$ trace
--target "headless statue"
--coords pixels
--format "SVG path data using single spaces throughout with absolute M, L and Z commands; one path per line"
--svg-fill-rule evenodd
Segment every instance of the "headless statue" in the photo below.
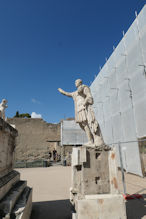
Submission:
M 92 108 L 93 102 L 93 98 L 89 87 L 83 84 L 81 79 L 77 79 L 75 82 L 75 86 L 77 87 L 77 90 L 73 92 L 69 93 L 70 92 L 66 92 L 60 88 L 58 88 L 59 92 L 69 97 L 72 97 L 74 101 L 75 109 L 75 120 L 85 132 L 87 136 L 88 140 L 88 142 L 84 145 L 89 146 L 100 146 L 104 145 L 104 143 L 99 125 L 96 119 Z

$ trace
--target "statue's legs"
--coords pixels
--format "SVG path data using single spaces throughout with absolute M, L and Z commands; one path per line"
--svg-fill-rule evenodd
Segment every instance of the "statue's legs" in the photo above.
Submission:
M 5 120 L 5 112 L 2 111 L 1 114 L 2 112 L 2 119 Z
M 104 143 L 103 138 L 100 136 L 94 134 L 94 142 L 95 146 L 102 146 Z
M 89 127 L 87 123 L 85 122 L 81 123 L 79 123 L 80 127 L 85 131 L 88 139 L 88 142 L 85 144 L 90 146 L 93 145 L 94 141 L 94 139 Z
M 93 133 L 94 141 L 95 146 L 100 146 L 104 144 L 103 138 L 101 132 L 100 128 L 98 125 L 97 132 L 95 133 Z

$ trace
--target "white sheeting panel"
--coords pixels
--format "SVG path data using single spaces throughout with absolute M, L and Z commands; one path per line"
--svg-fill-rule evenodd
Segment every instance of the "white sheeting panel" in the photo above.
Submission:
M 141 38 L 140 42 L 141 42 L 142 51 L 143 61 L 142 59 L 143 62 L 141 63 L 146 65 L 146 26 L 144 32 L 145 30 L 145 32 L 141 34 Z M 141 68 L 143 69 L 142 65 Z
M 114 52 L 113 54 L 112 52 L 112 56 L 111 54 L 110 59 L 108 59 L 106 63 L 107 65 L 107 72 L 103 72 L 104 77 L 106 74 L 109 78 L 110 74 L 110 71 L 111 73 L 116 65 Z
M 105 122 L 105 124 L 104 131 L 102 133 L 104 137 L 104 142 L 107 144 L 112 144 L 114 142 L 113 133 L 112 120 L 111 122 L 112 118 L 111 118 Z
M 62 135 L 61 138 L 62 140 L 61 145 L 79 145 L 83 144 L 87 142 L 87 138 L 85 133 L 74 120 L 69 121 L 67 120 L 63 120 L 62 122 L 61 129 L 62 127 L 61 134 Z
M 143 137 L 145 137 L 146 135 L 146 96 L 142 96 L 144 97 L 140 97 L 142 98 L 138 100 L 134 105 L 135 120 L 136 124 L 136 128 L 137 136 L 138 138 Z
M 140 45 L 139 37 L 138 32 L 136 36 L 135 29 L 137 28 L 136 23 L 136 21 L 133 26 L 134 27 L 136 28 L 130 28 L 126 36 L 125 37 L 125 42 L 127 54 L 126 58 L 128 63 L 128 74 L 129 72 L 128 76 L 131 77 L 133 73 L 134 74 L 139 68 L 139 65 L 142 64 L 142 53 Z
M 143 70 L 141 67 L 132 78 L 131 77 L 130 83 L 132 91 L 132 97 L 133 103 L 136 103 L 141 97 L 146 96 L 146 78 L 144 74 L 143 75 Z
M 113 89 L 112 94 L 110 98 L 110 100 L 111 106 L 110 104 L 111 108 L 111 115 L 113 116 L 118 113 L 120 112 L 120 107 L 118 95 L 119 91 L 118 90 L 114 90 Z
M 137 138 L 146 136 L 146 66 L 144 71 L 144 66 L 140 65 L 146 65 L 146 4 L 127 32 L 109 59 L 103 67 L 100 72 L 91 86 L 91 91 L 93 92 L 93 96 L 96 100 L 94 106 L 96 117 L 100 124 L 103 136 L 107 144 L 110 144 L 112 139 L 113 142 L 122 141 L 128 141 L 137 140 Z M 141 164 L 140 162 L 138 144 L 136 143 L 131 143 L 127 144 L 123 144 L 122 147 L 123 147 L 122 151 L 124 163 L 124 167 L 128 171 L 137 174 L 141 175 Z M 135 162 L 133 162 L 133 157 L 135 158 Z
M 131 143 L 127 145 L 126 144 L 124 145 L 123 143 L 122 148 L 124 148 L 124 150 L 122 150 L 123 154 L 122 155 L 124 156 L 122 156 L 125 163 L 125 168 L 127 172 L 131 172 L 135 174 L 141 175 L 142 176 L 141 166 L 140 163 L 141 163 L 139 154 L 139 150 L 137 146 L 137 143 Z
M 124 81 L 128 78 L 127 71 L 127 67 L 126 58 L 123 54 L 123 56 L 121 56 L 121 61 L 117 66 L 116 73 L 117 83 L 117 87 L 118 87 L 122 84 L 120 83 L 124 83 Z
M 121 118 L 123 131 L 123 141 L 135 141 L 137 140 L 136 131 L 134 117 L 132 108 L 126 111 L 121 114 Z M 129 145 L 128 143 L 127 147 Z
M 129 81 L 127 80 L 125 80 L 125 81 L 121 86 L 119 90 L 119 96 L 118 94 L 120 104 L 120 108 L 121 112 L 123 112 L 130 108 L 132 108 L 132 100 L 131 93 L 131 89 L 129 85 Z
M 113 89 L 117 89 L 117 80 L 116 69 L 113 69 L 111 72 L 109 80 L 110 88 L 109 92 L 111 93 L 112 88 Z
M 111 107 L 110 98 L 112 97 L 108 96 L 107 97 L 104 103 L 103 104 L 103 108 L 105 121 L 109 120 L 109 117 L 110 119 L 112 115 L 111 111 Z
M 118 114 L 114 116 L 113 116 L 112 120 L 113 124 L 113 137 L 114 141 L 112 142 L 119 142 L 123 141 L 123 131 L 121 121 L 122 123 L 121 118 L 121 114 L 120 113 Z
M 146 27 L 146 4 L 141 11 L 138 16 L 138 22 L 139 30 L 142 34 L 143 30 L 145 33 Z
M 98 121 L 100 124 L 105 122 L 104 115 L 103 107 L 103 103 L 101 103 L 99 102 L 97 106 L 96 104 L 96 106 L 98 110 Z M 96 117 L 97 117 L 97 116 L 96 115 Z

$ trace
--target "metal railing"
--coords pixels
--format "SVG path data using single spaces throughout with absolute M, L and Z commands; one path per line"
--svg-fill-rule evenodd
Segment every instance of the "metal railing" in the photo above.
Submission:
M 111 144 L 108 145 L 112 146 L 116 146 L 117 152 L 119 156 L 119 163 L 118 167 L 119 165 L 121 172 L 121 178 L 123 179 L 121 179 L 123 187 L 123 192 L 125 196 L 127 193 L 127 188 L 125 178 L 125 170 L 123 162 L 122 148 L 122 144 L 136 143 L 138 143 L 139 149 L 140 158 L 141 164 L 140 163 L 143 175 L 144 178 L 146 175 L 146 138 L 142 138 L 144 139 L 140 139 L 136 141 L 127 141 L 119 142 L 115 142 Z M 135 159 L 133 157 L 133 165 L 137 165 L 135 163 Z M 146 188 L 142 188 L 144 189 L 140 189 L 142 190 L 146 190 Z M 136 190 L 135 193 L 137 192 Z M 134 184 L 133 185 L 134 187 Z

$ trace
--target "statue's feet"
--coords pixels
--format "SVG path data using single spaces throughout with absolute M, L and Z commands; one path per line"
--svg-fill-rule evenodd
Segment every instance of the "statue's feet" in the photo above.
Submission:
M 96 136 L 94 137 L 95 143 L 94 141 L 95 145 L 95 146 L 100 147 L 102 147 L 104 144 L 105 146 L 105 144 L 102 137 L 100 136 Z
M 89 141 L 83 145 L 91 147 L 95 146 L 93 141 Z

